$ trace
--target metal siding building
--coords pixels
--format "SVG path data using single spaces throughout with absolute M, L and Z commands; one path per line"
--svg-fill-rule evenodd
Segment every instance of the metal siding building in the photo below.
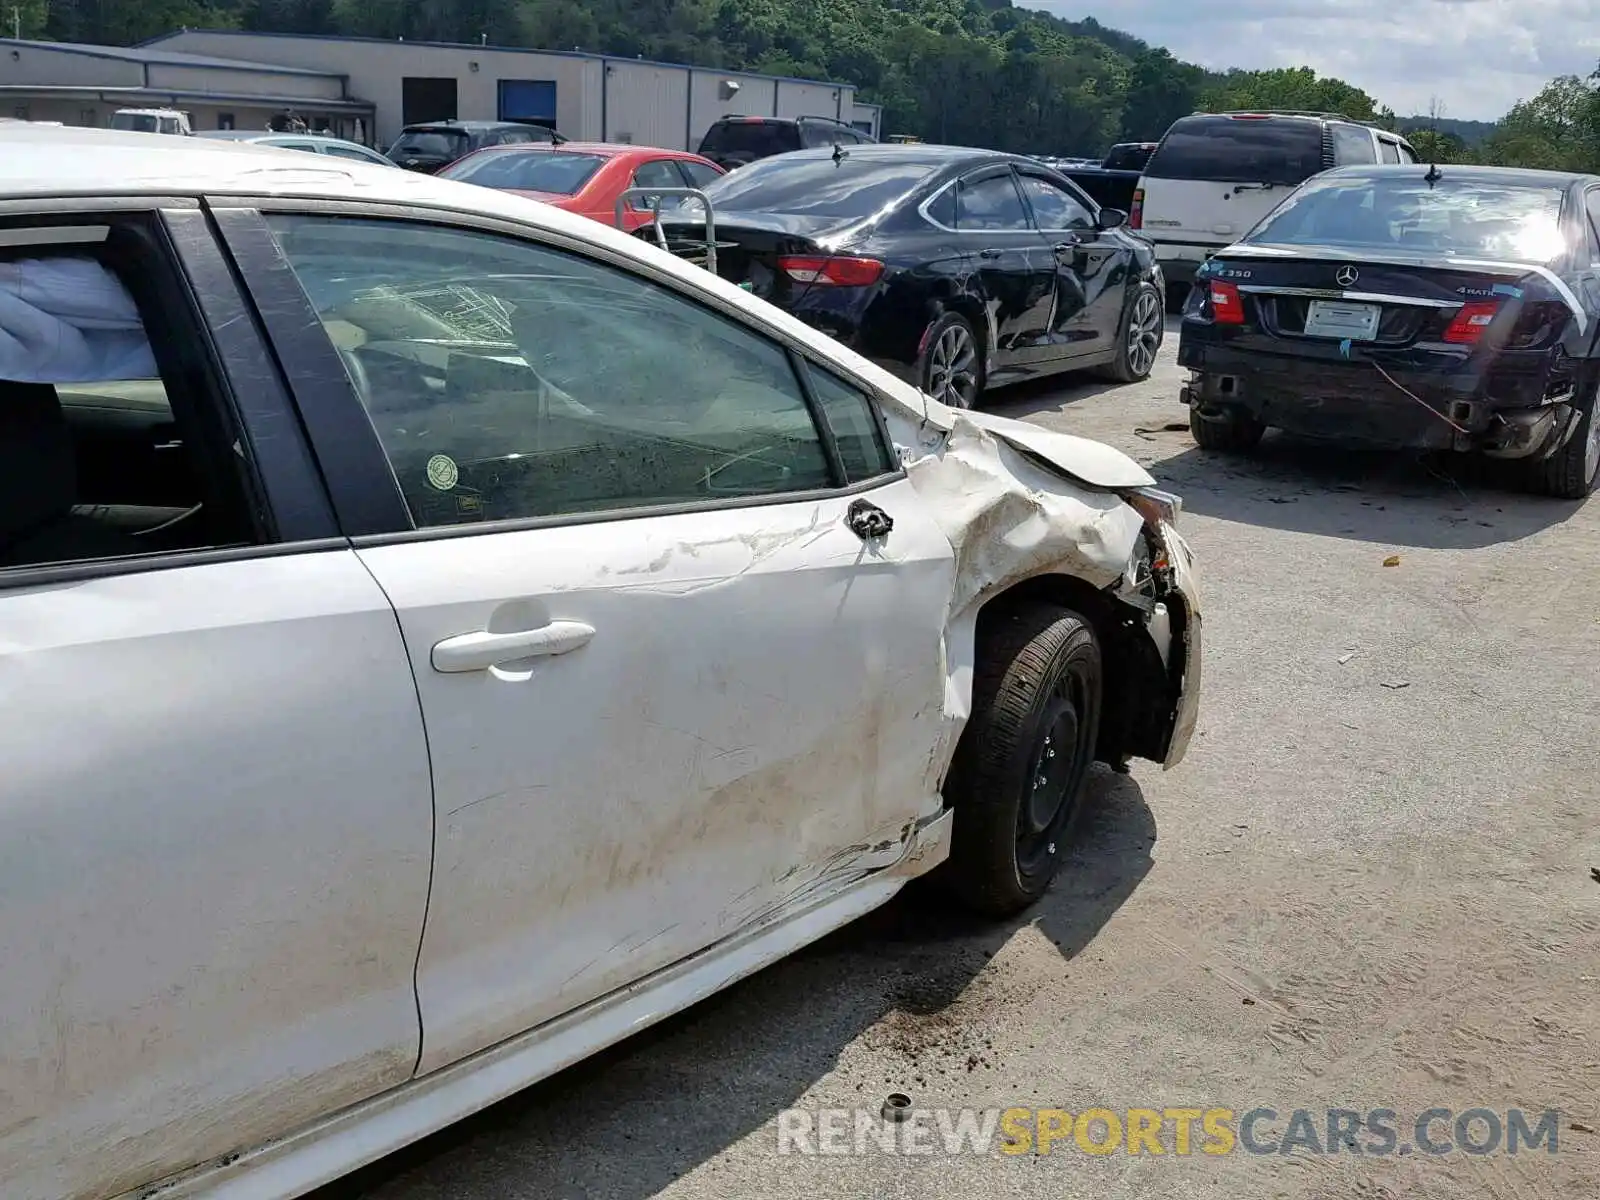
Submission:
M 407 122 L 449 115 L 468 120 L 502 119 L 502 100 L 508 95 L 525 98 L 538 91 L 547 96 L 553 84 L 556 128 L 573 139 L 627 141 L 693 150 L 711 123 L 721 115 L 826 116 L 852 124 L 871 122 L 870 131 L 879 135 L 877 106 L 855 104 L 855 86 L 581 53 L 467 45 L 221 31 L 184 30 L 152 40 L 144 48 L 217 56 L 335 74 L 348 80 L 349 93 L 373 104 L 376 117 L 375 143 L 386 146 Z M 406 113 L 406 81 L 428 81 L 440 100 L 453 88 L 454 113 Z
M 84 126 L 105 126 L 119 107 L 165 107 L 188 111 L 197 129 L 264 129 L 271 118 L 290 107 L 326 123 L 331 131 L 361 140 L 370 134 L 374 106 L 352 96 L 343 72 L 299 68 L 285 63 L 271 65 L 185 53 L 168 48 L 85 46 L 18 39 L 0 39 L 0 116 Z

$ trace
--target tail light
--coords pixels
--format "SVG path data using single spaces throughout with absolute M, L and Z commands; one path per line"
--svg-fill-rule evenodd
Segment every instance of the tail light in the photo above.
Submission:
M 1142 211 L 1144 200 L 1144 191 L 1141 187 L 1134 191 L 1130 208 L 1128 224 L 1131 229 L 1137 230 L 1142 228 Z
M 1497 313 L 1499 305 L 1492 301 L 1471 301 L 1463 304 L 1443 334 L 1443 340 L 1448 343 L 1468 345 L 1476 344 Z
M 833 286 L 866 286 L 877 282 L 884 270 L 884 264 L 876 259 L 841 257 L 780 257 L 777 265 L 794 281 L 807 284 Z
M 1213 321 L 1218 324 L 1227 325 L 1244 325 L 1245 319 L 1242 297 L 1236 284 L 1213 280 L 1207 285 Z
M 1504 348 L 1510 350 L 1525 350 L 1544 349 L 1561 338 L 1572 318 L 1571 311 L 1562 302 L 1535 302 L 1525 306 L 1518 320 L 1507 336 Z

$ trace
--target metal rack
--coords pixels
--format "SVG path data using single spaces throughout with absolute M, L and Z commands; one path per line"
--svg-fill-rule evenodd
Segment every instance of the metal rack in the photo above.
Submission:
M 626 232 L 625 214 L 629 201 L 637 199 L 654 202 L 639 206 L 652 211 L 652 220 L 648 226 L 660 248 L 704 267 L 713 273 L 717 273 L 717 251 L 719 247 L 731 246 L 736 243 L 719 243 L 716 238 L 715 216 L 711 200 L 704 191 L 694 188 L 635 188 L 624 189 L 616 201 L 614 220 L 617 228 Z M 703 238 L 673 239 L 668 237 L 661 220 L 661 200 L 666 198 L 694 199 L 701 205 L 704 213 L 705 232 Z

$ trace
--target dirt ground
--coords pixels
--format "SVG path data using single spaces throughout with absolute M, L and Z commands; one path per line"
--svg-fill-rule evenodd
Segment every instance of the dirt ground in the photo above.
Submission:
M 1459 482 L 1414 457 L 1352 453 L 1269 438 L 1253 461 L 1202 456 L 1182 429 L 1173 336 L 1146 385 L 1033 387 L 994 397 L 992 408 L 1124 448 L 1187 502 L 1183 526 L 1200 556 L 1206 603 L 1205 687 L 1199 728 L 1187 761 L 1169 774 L 1150 764 L 1097 779 L 1095 815 L 1071 867 L 1038 909 L 1003 929 L 968 923 L 911 897 L 653 1031 L 321 1194 L 375 1200 L 959 1198 L 1082 1196 L 1195 1200 L 1532 1200 L 1600 1197 L 1600 911 L 1597 738 L 1600 733 L 1600 497 L 1585 505 L 1536 500 Z M 1284 1119 L 1260 1127 L 1269 1143 L 1295 1109 L 1395 1109 L 1402 1142 L 1427 1108 L 1561 1109 L 1557 1152 L 1361 1155 L 1089 1156 L 1062 1142 L 1050 1155 L 780 1156 L 776 1117 L 790 1106 L 877 1108 L 888 1091 L 908 1092 L 918 1106 L 1274 1108 Z

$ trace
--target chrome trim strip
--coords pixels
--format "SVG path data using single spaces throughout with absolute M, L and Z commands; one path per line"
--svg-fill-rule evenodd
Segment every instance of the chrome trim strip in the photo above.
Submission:
M 1460 300 L 1441 300 L 1386 294 L 1312 288 L 1280 287 L 1265 285 L 1241 285 L 1237 289 L 1243 293 L 1292 296 L 1395 305 L 1405 305 L 1441 309 L 1459 308 L 1466 302 L 1464 298 Z

